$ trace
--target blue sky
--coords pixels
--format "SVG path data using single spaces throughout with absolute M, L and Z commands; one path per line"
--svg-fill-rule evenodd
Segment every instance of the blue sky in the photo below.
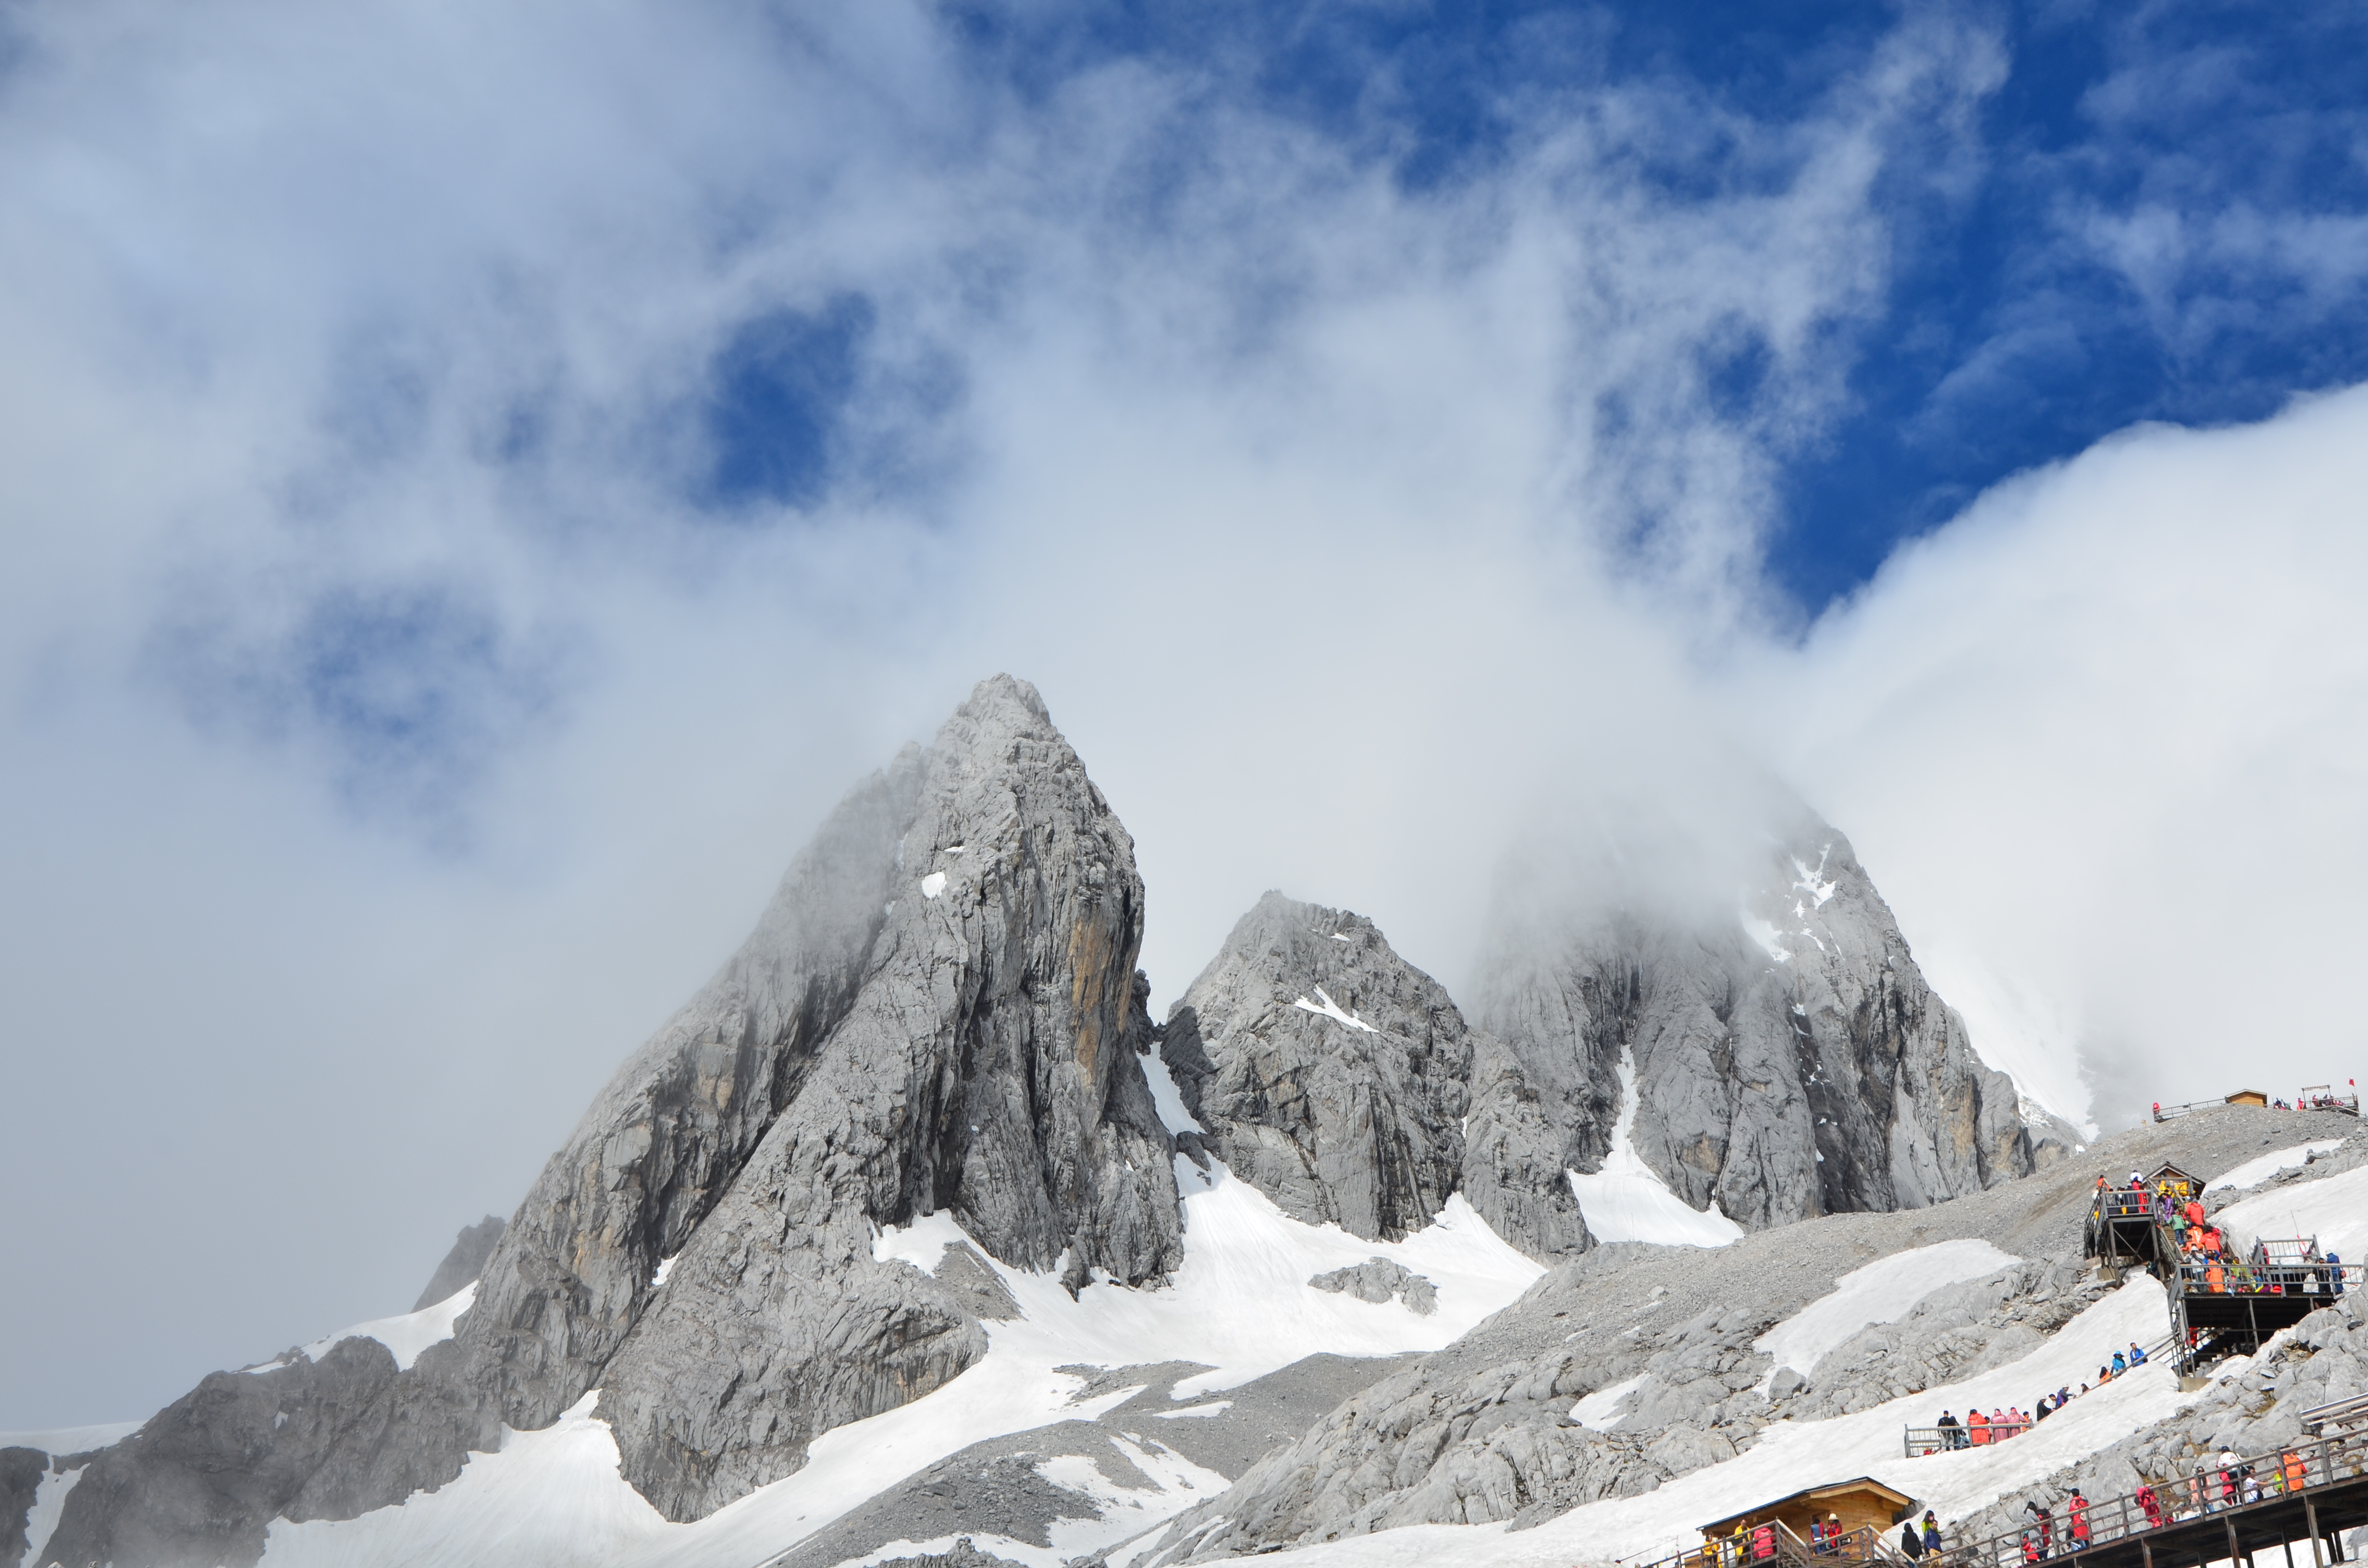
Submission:
M 1501 887 L 1641 814 L 1727 848 L 1758 832 L 1756 778 L 1780 776 L 1851 835 L 1940 989 L 2033 1096 L 2072 1115 L 2213 1093 L 2231 1039 L 2295 1083 L 2336 1077 L 2357 1025 L 2327 987 L 2258 977 L 2338 972 L 2368 940 L 2368 650 L 2355 626 L 2368 586 L 2368 154 L 2362 6 L 1576 6 L 579 4 L 142 6 L 0 3 L 0 1101 L 46 1108 L 0 1146 L 0 1256 L 43 1260 L 51 1287 L 0 1307 L 0 1429 L 144 1415 L 201 1375 L 407 1304 L 458 1226 L 511 1206 L 610 1070 L 729 950 L 827 805 L 998 668 L 1033 678 L 1136 837 L 1150 899 L 1144 960 L 1164 1006 L 1265 888 L 1365 913 L 1452 987 L 1487 960 Z
M 1880 185 L 1887 272 L 1874 306 L 1839 327 L 1845 384 L 1811 427 L 1789 433 L 1765 545 L 1773 584 L 1809 615 L 1865 582 L 1899 540 L 1939 526 L 1999 477 L 2078 452 L 2106 434 L 2149 419 L 2203 426 L 2263 418 L 2294 394 L 2351 384 L 2368 371 L 2368 131 L 2356 64 L 2368 50 L 2368 9 L 2355 5 L 2044 5 L 1969 7 L 1964 15 L 2007 56 L 2005 77 L 1982 97 L 1963 135 L 1902 135 Z M 959 10 L 982 64 L 1040 94 L 1065 72 L 1140 57 L 1207 76 L 1266 112 L 1307 127 L 1414 189 L 1454 185 L 1510 157 L 1543 104 L 1612 84 L 1659 83 L 1746 123 L 1779 125 L 1818 109 L 1900 24 L 1893 5 L 1707 6 L 1141 6 L 1114 7 L 1087 28 L 1056 11 L 1017 23 L 993 6 Z M 1784 177 L 1739 131 L 1664 149 L 1636 148 L 1646 177 L 1696 194 Z M 1763 366 L 1749 338 L 1713 348 L 1713 375 L 1745 401 Z

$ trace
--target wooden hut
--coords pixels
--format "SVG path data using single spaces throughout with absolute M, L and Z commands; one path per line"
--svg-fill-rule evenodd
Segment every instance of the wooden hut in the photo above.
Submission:
M 2147 1179 L 2147 1186 L 2154 1190 L 2168 1193 L 2175 1203 L 2182 1203 L 2203 1192 L 2203 1182 L 2171 1164 L 2165 1163 L 2155 1170 Z
M 1728 1538 L 1739 1528 L 1747 1532 L 1763 1523 L 1782 1523 L 1803 1540 L 1810 1540 L 1814 1521 L 1838 1515 L 1844 1532 L 1870 1527 L 1882 1533 L 1916 1512 L 1917 1500 L 1867 1476 L 1810 1488 L 1700 1527 L 1705 1539 L 1714 1541 Z
M 2269 1102 L 2267 1095 L 2261 1092 L 2246 1089 L 2226 1096 L 2224 1103 L 2231 1105 L 2243 1105 L 2266 1108 Z

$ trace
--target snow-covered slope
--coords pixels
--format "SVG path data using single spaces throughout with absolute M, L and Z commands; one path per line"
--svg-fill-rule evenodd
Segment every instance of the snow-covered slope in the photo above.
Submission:
M 2216 1214 L 2217 1221 L 2236 1238 L 2317 1236 L 2322 1252 L 2332 1252 L 2355 1263 L 2368 1257 L 2368 1165 L 2320 1180 L 2283 1187 L 2229 1205 Z
M 1744 1235 L 1743 1228 L 1725 1216 L 1713 1198 L 1705 1210 L 1695 1210 L 1668 1187 L 1660 1176 L 1635 1154 L 1634 1134 L 1638 1107 L 1633 1051 L 1622 1051 L 1618 1068 L 1623 1110 L 1600 1168 L 1591 1175 L 1571 1169 L 1566 1174 L 1590 1234 L 1600 1243 L 1638 1242 L 1656 1244 L 1714 1247 L 1727 1244 Z
M 2329 1153 L 2341 1146 L 2342 1139 L 2326 1139 L 2270 1153 L 2238 1165 L 2208 1184 L 2209 1190 L 2250 1188 L 2269 1180 L 2284 1170 L 2302 1167 L 2317 1156 Z
M 1964 1382 L 1926 1391 L 1856 1415 L 1821 1421 L 1776 1423 L 1750 1449 L 1734 1459 L 1693 1471 L 1642 1495 L 1607 1500 L 1574 1509 L 1531 1529 L 1513 1530 L 1504 1524 L 1402 1528 L 1261 1558 L 1267 1568 L 1549 1568 L 1658 1556 L 1700 1543 L 1692 1527 L 1819 1483 L 1865 1474 L 1901 1489 L 1951 1519 L 2171 1414 L 2202 1395 L 2181 1393 L 2170 1368 L 2159 1362 L 2076 1402 L 2026 1436 L 2006 1443 L 1914 1459 L 1902 1458 L 1901 1427 L 1927 1425 L 1943 1409 L 2031 1403 L 2040 1392 L 2092 1374 L 2100 1356 L 2128 1341 L 2159 1339 L 2169 1326 L 2162 1292 L 2151 1280 L 2139 1278 L 2076 1317 L 2035 1354 Z
M 1985 1240 L 1964 1239 L 1916 1248 L 1881 1259 L 1839 1277 L 1832 1294 L 1818 1299 L 1761 1336 L 1753 1346 L 1771 1357 L 1774 1369 L 1788 1367 L 1802 1374 L 1814 1374 L 1823 1358 L 1867 1327 L 1905 1318 L 1919 1301 L 1943 1286 L 1990 1275 L 2021 1261 Z
M 1131 1290 L 1100 1281 L 1070 1297 L 1057 1276 L 994 1267 L 1022 1315 L 988 1325 L 988 1355 L 939 1391 L 894 1411 L 824 1433 L 803 1469 L 693 1524 L 669 1524 L 620 1478 L 615 1439 L 587 1397 L 549 1429 L 507 1434 L 500 1453 L 474 1456 L 453 1483 L 350 1521 L 272 1524 L 264 1561 L 273 1565 L 592 1564 L 746 1568 L 794 1547 L 897 1479 L 981 1439 L 1104 1413 L 1140 1392 L 1140 1381 L 1093 1393 L 1075 1369 L 1188 1360 L 1210 1369 L 1176 1385 L 1178 1397 L 1234 1387 L 1315 1353 L 1387 1357 L 1442 1347 L 1522 1293 L 1544 1270 L 1497 1238 L 1458 1197 L 1429 1226 L 1398 1243 L 1371 1242 L 1292 1220 L 1214 1160 L 1205 1173 L 1179 1157 L 1176 1172 L 1185 1208 L 1185 1263 L 1166 1290 Z M 1010 1540 L 992 1546 L 1002 1555 L 1053 1563 L 1139 1532 L 1210 1492 L 1208 1473 L 1168 1456 L 1156 1430 L 1142 1434 L 1137 1470 L 1160 1483 L 1148 1490 L 1122 1485 L 1104 1471 L 1072 1475 L 1070 1490 L 1108 1495 L 1107 1520 L 1078 1519 L 1048 1551 Z M 1309 1278 L 1380 1256 L 1432 1280 L 1439 1292 L 1430 1315 L 1309 1287 Z M 973 1242 L 942 1214 L 880 1235 L 874 1256 L 935 1269 L 949 1245 Z
M 363 1323 L 319 1338 L 292 1353 L 314 1362 L 339 1343 L 355 1338 L 369 1338 L 385 1346 L 394 1358 L 398 1369 L 409 1369 L 429 1346 L 451 1339 L 457 1321 L 472 1304 L 478 1285 L 473 1280 L 449 1298 L 414 1312 Z M 245 1370 L 250 1373 L 264 1373 L 290 1364 L 286 1357 Z

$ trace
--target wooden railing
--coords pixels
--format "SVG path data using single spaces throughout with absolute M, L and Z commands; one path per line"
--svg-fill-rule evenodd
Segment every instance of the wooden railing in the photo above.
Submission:
M 1819 1564 L 1872 1563 L 1902 1566 L 1908 1561 L 1886 1533 L 1868 1526 L 1817 1540 L 1804 1541 L 1780 1521 L 1741 1534 L 1706 1540 L 1699 1547 L 1628 1568 L 1819 1568 Z

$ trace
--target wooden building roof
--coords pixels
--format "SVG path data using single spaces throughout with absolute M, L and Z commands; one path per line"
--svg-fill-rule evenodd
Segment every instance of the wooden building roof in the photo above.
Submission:
M 1699 1527 L 1706 1539 L 1728 1535 L 1739 1526 L 1747 1528 L 1781 1519 L 1806 1539 L 1806 1520 L 1831 1513 L 1841 1514 L 1845 1527 L 1852 1528 L 1869 1523 L 1888 1527 L 1916 1508 L 1918 1500 L 1870 1477 L 1862 1477 L 1808 1488 Z

